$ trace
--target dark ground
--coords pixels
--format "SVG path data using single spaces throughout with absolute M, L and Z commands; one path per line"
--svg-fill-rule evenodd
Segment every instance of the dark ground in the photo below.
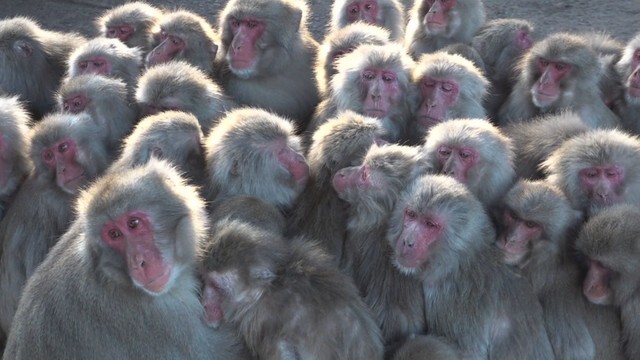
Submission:
M 635 34 L 640 32 L 638 21 L 640 17 L 640 0 L 615 0 L 609 1 L 595 0 L 486 0 L 485 5 L 489 19 L 509 17 L 517 17 L 527 19 L 535 24 L 538 36 L 542 37 L 551 32 L 562 31 L 574 32 L 595 31 L 604 31 L 625 42 Z M 106 9 L 126 2 L 122 0 L 0 0 L 0 18 L 22 15 L 37 19 L 44 27 L 57 30 L 75 30 L 87 36 L 96 35 L 92 20 Z M 159 7 L 174 8 L 182 7 L 196 12 L 213 22 L 226 0 L 190 0 L 182 1 L 162 0 L 149 2 Z M 310 26 L 318 41 L 322 39 L 332 0 L 307 0 L 311 8 Z M 406 7 L 410 7 L 414 0 L 402 0 Z

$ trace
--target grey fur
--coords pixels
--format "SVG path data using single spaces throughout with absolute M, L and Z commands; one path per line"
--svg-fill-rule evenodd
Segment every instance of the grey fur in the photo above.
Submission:
M 378 14 L 375 25 L 388 31 L 392 41 L 402 41 L 404 37 L 405 17 L 403 2 L 398 0 L 376 0 L 378 7 Z M 335 0 L 332 6 L 330 23 L 328 27 L 328 33 L 333 33 L 349 25 L 346 15 L 348 6 L 355 0 Z
M 622 125 L 624 129 L 636 135 L 640 135 L 640 122 L 638 118 L 640 111 L 640 98 L 629 95 L 630 81 L 633 75 L 638 71 L 639 67 L 632 68 L 632 64 L 634 57 L 636 51 L 640 50 L 640 33 L 627 43 L 623 51 L 621 59 L 615 64 L 615 68 L 618 78 L 621 83 L 622 96 L 618 99 L 614 105 L 615 112 L 620 116 Z
M 460 356 L 457 351 L 449 342 L 442 338 L 434 336 L 420 335 L 411 338 L 404 343 L 393 356 L 393 360 L 461 360 Z

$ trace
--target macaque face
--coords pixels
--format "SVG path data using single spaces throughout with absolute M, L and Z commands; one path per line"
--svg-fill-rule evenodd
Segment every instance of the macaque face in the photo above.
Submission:
M 371 175 L 371 168 L 366 164 L 344 168 L 337 171 L 332 180 L 332 185 L 338 195 L 338 197 L 346 201 L 354 201 L 356 194 L 360 191 L 366 191 L 373 186 Z
M 187 45 L 183 38 L 175 34 L 171 34 L 162 28 L 160 32 L 156 37 L 161 41 L 159 45 L 154 48 L 147 56 L 146 61 L 148 67 L 158 64 L 169 62 L 181 54 Z
M 284 171 L 283 172 L 285 178 L 292 181 L 296 187 L 305 188 L 309 175 L 309 167 L 303 155 L 289 146 L 284 142 L 278 142 L 272 146 L 272 149 L 276 155 L 277 163 Z
M 379 7 L 377 0 L 359 0 L 351 2 L 346 8 L 346 12 L 347 20 L 350 24 L 357 21 L 362 21 L 371 24 L 376 25 L 378 20 Z
M 588 272 L 583 283 L 583 293 L 590 302 L 600 305 L 608 305 L 612 303 L 613 299 L 612 291 L 610 285 L 613 274 L 611 270 L 605 267 L 601 262 L 591 259 L 590 259 Z
M 105 37 L 110 38 L 116 38 L 125 43 L 135 32 L 135 28 L 133 26 L 126 24 L 121 25 L 111 25 L 106 27 L 107 29 Z
M 424 18 L 423 23 L 430 33 L 438 35 L 445 32 L 450 24 L 449 12 L 456 7 L 457 0 L 425 0 L 426 4 L 430 7 Z
M 543 226 L 539 223 L 521 218 L 510 209 L 506 209 L 503 214 L 502 221 L 503 232 L 498 237 L 497 246 L 503 251 L 505 264 L 514 265 L 521 264 L 526 257 L 535 241 L 539 239 L 543 233 Z
M 631 98 L 640 100 L 640 49 L 637 49 L 634 53 L 630 66 L 631 66 L 632 72 L 627 81 L 627 95 Z
M 478 151 L 471 147 L 456 145 L 441 144 L 437 150 L 437 157 L 439 165 L 439 172 L 452 177 L 465 185 L 468 181 L 469 171 L 478 163 L 480 156 Z
M 460 89 L 457 81 L 453 79 L 438 79 L 426 76 L 419 82 L 419 89 L 422 101 L 416 115 L 416 120 L 422 129 L 426 130 L 449 118 L 448 111 L 457 103 Z
M 56 184 L 67 193 L 74 194 L 78 191 L 78 189 L 86 183 L 88 179 L 83 166 L 77 161 L 79 150 L 76 143 L 72 138 L 67 138 L 61 140 L 50 146 L 42 150 L 41 157 L 46 166 L 53 171 L 55 171 L 56 177 Z
M 582 169 L 579 173 L 579 177 L 580 185 L 587 195 L 591 204 L 596 207 L 609 206 L 618 202 L 622 194 L 623 190 L 625 173 L 623 167 L 613 164 L 604 164 L 606 165 L 593 166 Z
M 531 90 L 533 103 L 538 107 L 543 108 L 551 106 L 559 99 L 563 90 L 561 86 L 564 79 L 568 78 L 571 73 L 572 65 L 562 62 L 551 61 L 543 58 L 538 58 L 536 61 L 537 70 L 540 75 L 538 79 Z
M 227 53 L 227 58 L 231 71 L 243 73 L 255 71 L 260 56 L 257 44 L 262 35 L 266 29 L 266 23 L 260 19 L 251 17 L 243 18 L 238 18 L 230 17 L 227 22 L 233 36 L 230 46 Z
M 63 100 L 63 111 L 65 112 L 77 114 L 85 110 L 89 102 L 87 95 L 83 93 L 76 93 L 78 94 L 73 94 L 69 96 Z
M 112 67 L 110 61 L 106 57 L 98 56 L 82 59 L 76 63 L 80 74 L 99 74 L 105 76 L 110 76 Z
M 105 223 L 101 230 L 101 239 L 108 246 L 124 258 L 127 266 L 128 273 L 134 285 L 151 295 L 158 295 L 167 291 L 174 275 L 173 258 L 160 250 L 156 242 L 156 233 L 154 232 L 152 219 L 145 210 L 134 210 L 123 214 Z
M 395 108 L 401 99 L 402 93 L 398 80 L 396 72 L 388 69 L 368 68 L 361 73 L 361 82 L 364 96 L 362 107 L 362 114 L 380 119 L 382 119 L 390 115 L 392 109 Z
M 533 46 L 533 41 L 530 36 L 529 32 L 525 30 L 520 30 L 516 32 L 515 38 L 515 42 L 519 49 L 523 51 L 525 51 L 529 49 Z
M 439 214 L 433 213 L 421 214 L 409 207 L 404 210 L 402 221 L 403 224 L 401 233 L 395 241 L 394 247 L 396 264 L 400 266 L 402 270 L 411 273 L 427 261 L 431 253 L 432 244 L 440 240 L 443 235 L 446 224 L 445 218 Z

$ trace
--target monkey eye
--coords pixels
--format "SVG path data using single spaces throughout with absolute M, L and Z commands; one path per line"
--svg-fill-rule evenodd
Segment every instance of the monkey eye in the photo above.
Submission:
M 163 29 L 161 29 L 160 34 L 160 40 L 164 40 L 168 37 L 168 33 Z
M 130 229 L 134 229 L 138 226 L 140 221 L 138 218 L 134 217 L 133 217 L 128 221 L 127 225 Z
M 117 36 L 117 30 L 115 28 L 111 27 L 109 27 L 107 31 L 107 37 L 108 37 L 112 38 Z
M 335 52 L 334 51 L 333 58 L 337 58 L 343 56 L 345 53 L 345 51 L 341 50 L 339 50 Z
M 102 61 L 93 61 L 93 65 L 96 67 L 100 67 L 104 66 L 104 62 Z
M 73 104 L 75 107 L 79 107 L 83 104 L 82 103 L 79 99 L 75 99 L 73 102 Z
M 470 151 L 462 150 L 464 151 L 460 151 L 459 154 L 462 159 L 467 159 L 471 157 L 472 157 L 472 153 Z
M 618 176 L 620 174 L 617 171 L 613 170 L 607 170 L 606 172 L 606 176 L 610 178 L 614 178 Z
M 445 82 L 441 84 L 441 89 L 446 92 L 451 92 L 453 90 L 454 86 L 454 85 L 450 83 Z
M 231 19 L 230 19 L 229 23 L 232 28 L 238 28 L 240 25 L 240 23 L 238 19 L 233 18 Z
M 597 176 L 598 175 L 598 171 L 593 169 L 586 171 L 585 175 L 590 178 L 593 178 Z
M 383 81 L 388 82 L 394 82 L 396 80 L 396 76 L 394 76 L 394 74 L 385 72 L 382 77 Z
M 258 25 L 257 21 L 253 20 L 249 20 L 248 22 L 247 20 L 247 26 L 250 28 L 254 28 Z
M 367 10 L 371 10 L 373 6 L 370 4 L 366 4 L 364 8 Z
M 86 69 L 88 66 L 88 62 L 86 61 L 81 61 L 79 64 L 79 68 L 84 69 Z
M 440 147 L 438 150 L 439 155 L 447 157 L 451 154 L 451 149 L 447 148 L 449 147 Z
M 539 62 L 542 67 L 547 67 L 549 65 L 549 61 L 545 59 L 540 59 Z
M 561 71 L 562 71 L 568 68 L 569 67 L 565 64 L 561 63 L 555 63 L 554 65 L 556 69 L 556 70 Z
M 422 82 L 423 86 L 423 87 L 430 88 L 435 87 L 436 83 L 435 81 L 431 80 L 425 80 Z
M 64 101 L 63 102 L 63 110 L 68 111 L 70 108 L 69 102 L 70 101 L 66 100 Z
M 50 162 L 53 160 L 54 156 L 52 151 L 48 149 L 47 149 L 42 152 L 42 157 L 45 162 Z
M 416 212 L 410 209 L 405 209 L 405 216 L 409 219 L 415 219 L 417 216 Z
M 362 76 L 365 80 L 372 80 L 376 77 L 375 76 L 374 72 L 370 71 L 365 71 Z
M 109 231 L 108 234 L 111 239 L 116 239 L 122 236 L 122 234 L 119 230 L 115 229 L 113 229 Z
M 69 147 L 68 143 L 64 142 L 58 145 L 58 152 L 63 153 L 67 151 Z
M 538 224 L 532 221 L 525 221 L 525 223 L 524 223 L 527 228 L 532 229 L 537 228 L 538 226 Z

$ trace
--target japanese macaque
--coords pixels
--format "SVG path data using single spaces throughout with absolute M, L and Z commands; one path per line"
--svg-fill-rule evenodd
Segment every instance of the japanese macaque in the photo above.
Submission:
M 566 195 L 574 208 L 583 211 L 587 217 L 591 217 L 604 208 L 617 203 L 628 203 L 640 205 L 640 141 L 635 137 L 618 130 L 601 130 L 589 131 L 575 136 L 567 140 L 542 163 L 543 170 L 548 176 L 549 181 L 559 187 Z
M 415 59 L 419 58 L 422 54 L 437 51 L 448 45 L 456 43 L 471 44 L 473 37 L 484 24 L 486 17 L 483 0 L 415 0 L 406 29 L 404 42 L 407 52 Z
M 514 157 L 511 140 L 507 137 L 497 128 L 488 121 L 481 119 L 458 119 L 445 122 L 437 125 L 431 129 L 426 138 L 424 150 L 427 159 L 436 172 L 453 177 L 468 188 L 489 210 L 515 182 Z
M 390 43 L 389 32 L 379 27 L 358 22 L 346 26 L 333 32 L 328 33 L 319 48 L 315 68 L 315 74 L 319 92 L 321 95 L 326 96 L 330 87 L 330 81 L 337 71 L 337 60 L 344 55 L 351 52 L 360 45 L 370 44 L 371 45 L 384 45 Z
M 165 13 L 152 30 L 154 40 L 153 49 L 146 55 L 145 66 L 150 67 L 173 60 L 182 60 L 198 68 L 208 74 L 212 74 L 219 44 L 219 38 L 209 23 L 203 18 L 191 12 L 184 10 Z
M 331 15 L 331 24 L 328 32 L 333 33 L 355 22 L 365 23 L 378 26 L 389 31 L 391 41 L 402 41 L 404 36 L 405 19 L 404 18 L 404 8 L 401 1 L 397 0 L 335 0 L 332 6 Z
M 27 284 L 8 341 L 4 356 L 13 359 L 35 359 L 42 358 L 75 359 L 102 357 L 117 359 L 148 358 L 199 359 L 247 359 L 237 347 L 238 340 L 225 329 L 213 330 L 202 321 L 202 310 L 197 289 L 199 285 L 194 269 L 198 250 L 206 234 L 206 216 L 205 207 L 195 188 L 188 185 L 167 163 L 152 160 L 147 165 L 106 175 L 95 182 L 78 200 L 76 210 L 78 217 L 71 230 L 64 235 Z
M 620 42 L 606 33 L 602 32 L 588 32 L 582 35 L 590 48 L 597 54 L 602 67 L 602 71 L 600 77 L 598 85 L 600 89 L 603 101 L 610 109 L 622 94 L 622 90 L 621 77 L 616 73 L 615 64 L 619 62 L 623 54 L 624 45 Z
M 593 51 L 582 37 L 565 33 L 556 33 L 537 43 L 523 56 L 517 66 L 518 79 L 509 97 L 499 110 L 498 121 L 501 125 L 526 121 L 540 114 L 553 113 L 566 109 L 576 112 L 587 125 L 596 128 L 612 128 L 618 125 L 619 119 L 604 103 L 598 85 L 602 72 L 602 67 L 597 54 Z
M 637 115 L 640 114 L 640 33 L 631 39 L 624 49 L 622 57 L 614 67 L 622 84 L 622 91 L 623 93 L 614 105 L 616 113 L 620 116 L 622 126 L 627 130 L 635 134 L 640 134 L 640 120 Z
M 219 15 L 219 27 L 222 40 L 222 55 L 225 60 L 221 75 L 222 85 L 226 92 L 242 105 L 264 108 L 295 121 L 297 133 L 304 130 L 319 100 L 313 69 L 318 47 L 307 28 L 308 9 L 305 0 L 230 0 Z
M 152 30 L 163 14 L 161 10 L 145 2 L 137 1 L 124 4 L 110 9 L 104 12 L 96 21 L 96 26 L 101 36 L 109 38 L 117 38 L 128 46 L 140 48 L 145 54 L 153 48 L 153 41 Z
M 223 221 L 216 224 L 211 238 L 200 261 L 204 286 L 202 299 L 206 322 L 214 328 L 222 323 L 230 323 L 236 326 L 254 356 L 261 359 L 382 359 L 383 348 L 379 329 L 373 320 L 351 279 L 334 266 L 331 258 L 318 245 L 300 237 L 288 241 L 278 235 L 239 221 Z
M 58 111 L 73 114 L 86 113 L 90 115 L 89 121 L 94 125 L 94 138 L 105 142 L 110 150 L 115 152 L 119 151 L 122 139 L 131 131 L 138 118 L 138 110 L 136 106 L 128 101 L 127 89 L 125 83 L 119 79 L 108 78 L 101 75 L 87 74 L 71 78 L 67 78 L 63 83 L 57 93 Z
M 31 124 L 31 119 L 24 105 L 15 97 L 0 96 L 0 220 L 4 217 L 6 209 L 11 202 L 14 194 L 31 169 L 31 164 L 28 158 L 29 128 Z M 0 248 L 0 257 L 3 251 Z
M 478 32 L 473 39 L 472 44 L 481 57 L 485 66 L 485 74 L 490 82 L 490 88 L 484 99 L 484 106 L 491 119 L 497 120 L 497 115 L 500 107 L 505 101 L 511 92 L 517 77 L 515 67 L 520 59 L 534 44 L 532 36 L 534 28 L 530 22 L 523 19 L 512 19 L 508 18 L 488 21 Z
M 432 336 L 420 335 L 411 338 L 402 345 L 393 356 L 392 360 L 461 360 L 457 350 L 448 342 L 442 338 Z
M 110 168 L 110 172 L 120 172 L 127 168 L 131 168 L 145 164 L 152 158 L 163 159 L 168 161 L 180 170 L 185 178 L 195 185 L 202 186 L 205 182 L 204 166 L 203 133 L 197 120 L 193 115 L 178 111 L 167 111 L 143 118 L 136 126 L 132 133 L 124 140 L 122 147 L 122 153 Z
M 240 195 L 254 196 L 285 211 L 290 209 L 307 184 L 309 173 L 309 168 L 306 160 L 302 154 L 299 136 L 294 135 L 294 125 L 289 121 L 263 109 L 241 108 L 228 113 L 207 136 L 205 143 L 208 200 L 215 201 L 231 196 Z
M 401 272 L 420 281 L 425 298 L 425 310 L 427 325 L 430 334 L 443 337 L 459 349 L 462 358 L 485 359 L 552 359 L 553 355 L 543 320 L 542 309 L 529 284 L 500 261 L 499 249 L 493 245 L 496 235 L 491 221 L 480 202 L 471 194 L 465 186 L 451 177 L 440 175 L 424 175 L 410 184 L 398 201 L 390 219 L 387 240 L 393 251 L 392 261 Z
M 576 248 L 588 258 L 589 269 L 583 284 L 583 293 L 590 302 L 601 305 L 612 304 L 620 309 L 620 316 L 622 324 L 622 342 L 627 359 L 635 359 L 640 357 L 640 299 L 639 295 L 640 273 L 640 224 L 638 220 L 640 216 L 640 211 L 637 207 L 629 205 L 618 205 L 605 210 L 591 219 L 584 225 L 576 242 Z
M 34 119 L 39 119 L 55 108 L 55 92 L 58 88 L 67 68 L 67 58 L 74 49 L 84 43 L 86 39 L 76 33 L 63 33 L 50 31 L 43 29 L 34 21 L 23 17 L 16 17 L 8 19 L 0 20 L 0 74 L 0 90 L 7 95 L 18 95 L 32 115 Z
M 412 134 L 416 143 L 424 141 L 424 137 L 430 128 L 444 121 L 462 118 L 483 118 L 487 117 L 481 102 L 486 93 L 488 82 L 477 67 L 473 65 L 471 61 L 459 55 L 454 55 L 442 52 L 422 55 L 412 73 L 411 81 L 418 94 L 418 101 L 413 112 L 413 124 L 414 130 Z
M 133 93 L 137 82 L 141 72 L 142 64 L 142 54 L 139 48 L 130 48 L 117 39 L 99 38 L 95 38 L 78 47 L 70 56 L 69 61 L 68 73 L 69 77 L 75 77 L 84 74 L 99 74 L 107 77 L 120 79 L 124 81 L 127 86 L 129 93 Z
M 389 225 L 388 220 L 394 205 L 403 188 L 416 177 L 427 172 L 427 168 L 422 160 L 419 148 L 391 144 L 381 147 L 375 146 L 371 147 L 361 165 L 346 167 L 337 172 L 333 178 L 333 186 L 339 197 L 349 204 L 346 237 L 341 265 L 345 272 L 351 274 L 365 302 L 369 306 L 378 325 L 382 330 L 383 339 L 387 348 L 394 348 L 408 336 L 417 333 L 423 333 L 426 329 L 423 297 L 419 281 L 400 273 L 391 262 L 392 249 L 385 240 L 386 229 Z
M 599 307 L 589 303 L 583 296 L 580 284 L 582 275 L 568 242 L 574 236 L 583 216 L 578 210 L 573 210 L 566 196 L 556 187 L 546 182 L 521 180 L 505 195 L 497 221 L 498 229 L 497 246 L 503 251 L 505 263 L 518 266 L 529 280 L 542 305 L 546 327 L 556 359 L 623 359 L 620 337 L 620 319 L 612 307 Z
M 220 87 L 203 72 L 190 64 L 180 61 L 173 61 L 168 63 L 154 66 L 145 72 L 139 81 L 136 93 L 136 100 L 140 106 L 142 113 L 146 115 L 156 114 L 161 111 L 172 110 L 178 110 L 188 112 L 195 115 L 206 134 L 226 112 L 236 107 L 236 103 L 223 93 Z
M 7 209 L 7 214 L 0 223 L 0 242 L 2 246 L 0 264 L 0 328 L 8 334 L 25 284 L 34 271 L 67 228 L 73 217 L 71 203 L 81 189 L 105 170 L 113 157 L 108 151 L 105 143 L 95 137 L 95 128 L 88 114 L 61 114 L 55 113 L 44 118 L 30 132 L 31 143 L 29 156 L 34 168 L 17 192 L 14 200 Z
M 574 136 L 584 133 L 591 129 L 575 113 L 566 111 L 557 114 L 543 115 L 527 122 L 516 123 L 503 128 L 504 132 L 512 141 L 514 153 L 514 164 L 517 177 L 527 179 L 540 179 L 546 176 L 540 168 L 540 164 L 555 150 L 565 141 Z
M 329 98 L 323 101 L 318 107 L 312 121 L 307 129 L 307 133 L 312 133 L 321 125 L 329 119 L 346 110 L 350 110 L 366 116 L 377 118 L 387 131 L 386 141 L 393 142 L 399 142 L 408 138 L 410 119 L 410 75 L 414 64 L 397 43 L 379 46 L 373 45 L 363 45 L 337 60 L 337 73 L 332 77 Z
M 332 178 L 340 169 L 360 164 L 370 147 L 375 143 L 379 143 L 384 134 L 384 130 L 381 125 L 376 119 L 363 116 L 350 111 L 345 111 L 335 118 L 320 126 L 313 136 L 313 141 L 307 157 L 309 166 L 309 180 L 292 211 L 287 234 L 292 235 L 300 234 L 317 241 L 335 258 L 337 266 L 341 260 L 346 229 L 347 215 L 346 204 L 338 196 L 332 187 Z

